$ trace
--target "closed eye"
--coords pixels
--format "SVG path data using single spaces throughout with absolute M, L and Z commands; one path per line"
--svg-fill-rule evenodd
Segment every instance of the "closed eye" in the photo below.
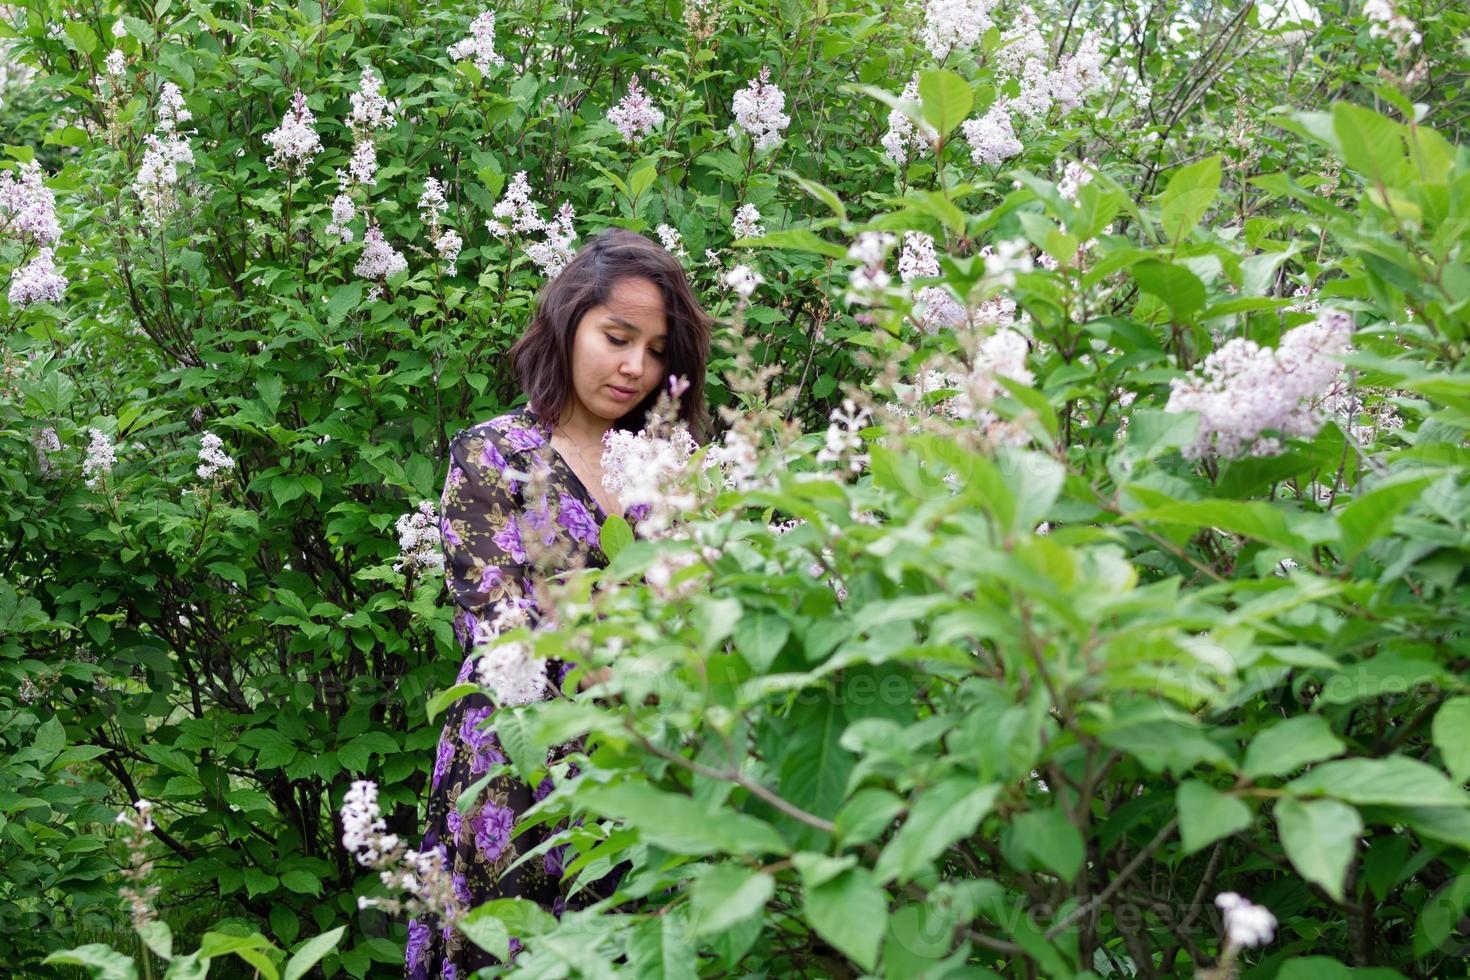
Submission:
M 605 334 L 606 339 L 615 346 L 619 347 L 626 346 L 629 341 Z M 650 349 L 650 353 L 657 357 L 662 358 L 666 355 L 664 351 L 654 350 Z

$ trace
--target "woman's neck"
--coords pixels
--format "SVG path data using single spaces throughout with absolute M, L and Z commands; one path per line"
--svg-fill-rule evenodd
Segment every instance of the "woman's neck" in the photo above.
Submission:
M 557 431 L 580 447 L 600 446 L 606 432 L 614 426 L 612 421 L 592 415 L 572 400 L 564 409 L 560 420 L 555 423 L 554 431 Z

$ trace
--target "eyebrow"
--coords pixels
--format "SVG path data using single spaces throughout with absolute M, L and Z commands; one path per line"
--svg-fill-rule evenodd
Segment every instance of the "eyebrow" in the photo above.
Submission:
M 636 334 L 641 334 L 640 328 L 619 316 L 610 314 L 607 318 L 609 322 L 613 325 L 627 329 Z M 659 341 L 667 341 L 667 333 L 652 339 Z

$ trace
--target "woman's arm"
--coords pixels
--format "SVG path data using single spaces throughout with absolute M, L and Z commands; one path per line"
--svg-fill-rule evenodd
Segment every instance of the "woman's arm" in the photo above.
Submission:
M 518 484 L 505 478 L 509 450 L 501 433 L 485 425 L 459 432 L 450 444 L 449 467 L 441 499 L 441 533 L 446 562 L 446 583 L 452 600 L 471 618 L 465 639 L 467 650 L 473 646 L 475 624 L 495 616 L 495 606 L 504 602 L 529 603 L 526 555 L 520 544 L 518 517 L 521 510 L 521 495 Z

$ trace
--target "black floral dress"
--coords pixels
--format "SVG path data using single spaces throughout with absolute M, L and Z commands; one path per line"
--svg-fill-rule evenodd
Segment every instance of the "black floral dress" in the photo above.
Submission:
M 522 606 L 535 626 L 539 616 L 530 576 L 532 565 L 524 536 L 537 535 L 543 545 L 557 539 L 570 556 L 566 567 L 602 567 L 607 563 L 598 543 L 605 513 L 549 441 L 549 428 L 523 407 L 461 431 L 451 442 L 449 466 L 441 501 L 441 531 L 446 562 L 446 584 L 456 607 L 454 627 L 464 653 L 458 681 L 471 680 L 477 659 L 472 653 L 477 625 L 505 602 Z M 512 838 L 518 816 L 553 788 L 549 775 L 533 788 L 509 773 L 496 776 L 480 792 L 469 814 L 461 816 L 456 805 L 461 792 L 506 758 L 493 732 L 482 727 L 496 709 L 490 697 L 474 692 L 448 708 L 433 770 L 421 852 L 442 848 L 457 896 L 467 910 L 493 898 L 518 897 L 534 900 L 559 917 L 568 904 L 561 846 L 508 871 L 519 855 L 540 845 L 555 829 L 540 825 Z M 422 918 L 410 921 L 405 963 L 407 980 L 459 980 L 496 961 L 452 928 Z M 545 496 L 528 509 L 524 476 L 543 466 L 550 469 Z M 548 661 L 548 694 L 558 685 L 566 666 Z M 551 749 L 552 760 L 566 753 L 564 746 Z M 638 507 L 625 516 L 636 522 Z

